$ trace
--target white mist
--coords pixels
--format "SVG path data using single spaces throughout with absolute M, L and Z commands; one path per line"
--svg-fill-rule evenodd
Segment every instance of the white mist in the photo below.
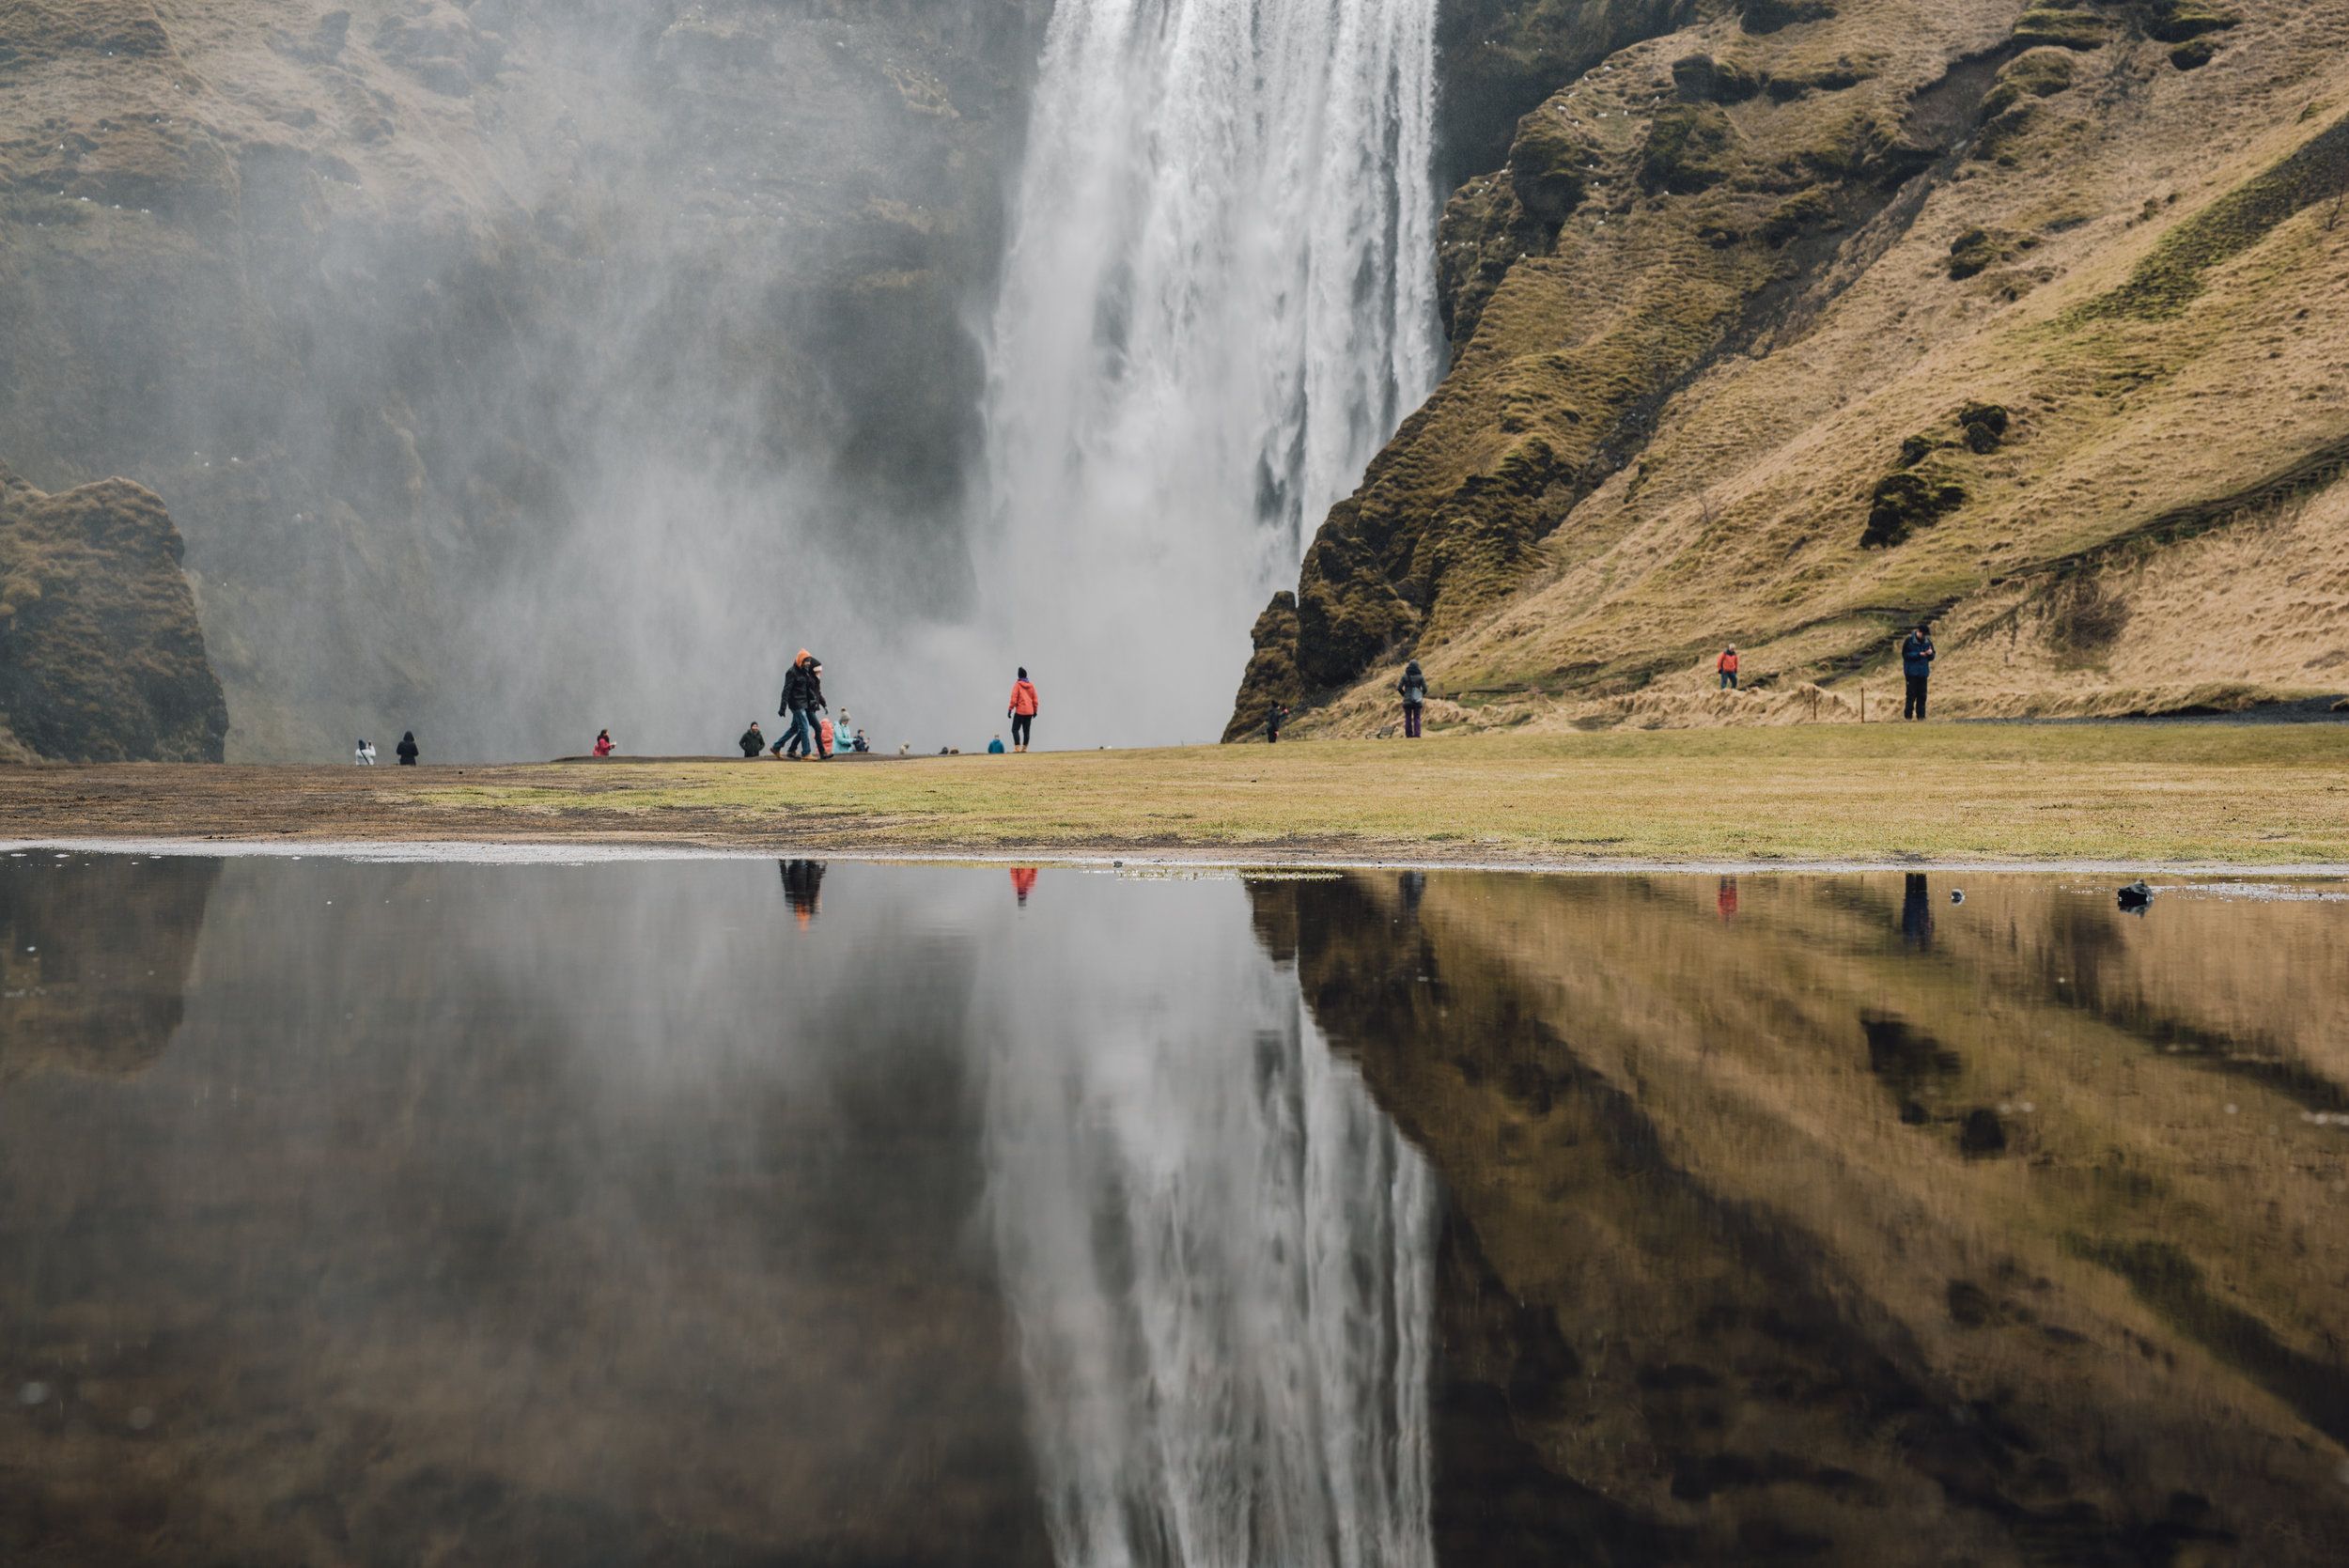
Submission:
M 1431 176 L 1435 0 L 1060 0 L 1047 36 L 990 339 L 986 447 L 974 550 L 981 611 L 971 651 L 1007 688 L 1014 663 L 1028 665 L 1047 694 L 1040 745 L 1161 743 L 1218 737 L 1250 652 L 1247 630 L 1273 589 L 1291 584 L 1309 535 L 1439 376 Z

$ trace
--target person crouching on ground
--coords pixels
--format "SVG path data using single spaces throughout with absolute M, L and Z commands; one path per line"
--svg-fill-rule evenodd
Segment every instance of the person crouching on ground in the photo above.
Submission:
M 1928 682 L 1937 655 L 1926 626 L 1916 626 L 1902 644 L 1901 654 L 1906 680 L 1905 720 L 1923 721 L 1926 716 Z
M 1422 737 L 1423 711 L 1427 691 L 1427 682 L 1416 660 L 1408 661 L 1397 687 L 1403 703 L 1406 738 Z
M 1019 667 L 1009 699 L 1006 716 L 1012 720 L 1013 751 L 1023 753 L 1028 750 L 1034 719 L 1040 707 L 1037 691 L 1024 667 Z
M 608 733 L 608 729 L 599 731 L 593 747 L 593 754 L 599 758 L 609 757 L 616 749 Z
M 1729 644 L 1716 662 L 1719 679 L 1719 689 L 1732 691 L 1738 690 L 1739 657 L 1735 644 Z
M 757 722 L 754 721 L 738 741 L 745 760 L 754 759 L 765 749 L 766 743 Z

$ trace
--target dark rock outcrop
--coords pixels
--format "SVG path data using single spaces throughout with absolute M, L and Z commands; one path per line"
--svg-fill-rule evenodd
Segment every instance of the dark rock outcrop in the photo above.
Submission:
M 114 478 L 48 496 L 0 465 L 0 722 L 19 745 L 42 758 L 69 761 L 221 762 L 228 721 L 221 686 L 208 660 L 193 594 L 180 565 L 184 543 L 159 497 L 136 484 Z

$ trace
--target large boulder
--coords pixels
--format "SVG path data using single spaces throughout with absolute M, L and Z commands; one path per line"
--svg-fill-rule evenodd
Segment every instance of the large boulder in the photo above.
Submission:
M 228 722 L 223 690 L 208 660 L 190 583 L 181 567 L 183 541 L 160 498 L 128 480 L 108 479 L 49 496 L 0 464 L 0 734 L 13 733 L 15 750 L 51 760 L 220 762 Z

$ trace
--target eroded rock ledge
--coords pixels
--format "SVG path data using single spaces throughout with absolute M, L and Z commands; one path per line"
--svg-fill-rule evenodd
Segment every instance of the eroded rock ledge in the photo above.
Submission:
M 184 544 L 161 499 L 141 486 L 117 477 L 46 495 L 0 464 L 0 760 L 220 762 L 229 721 L 221 686 L 208 660 L 193 593 L 181 565 Z

